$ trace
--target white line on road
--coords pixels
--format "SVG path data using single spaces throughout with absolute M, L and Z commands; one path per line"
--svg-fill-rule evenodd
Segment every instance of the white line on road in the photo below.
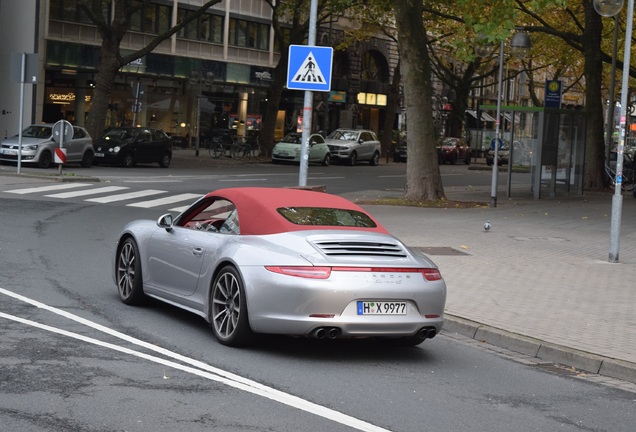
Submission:
M 59 193 L 55 194 L 45 195 L 46 197 L 61 198 L 68 198 L 99 194 L 104 193 L 112 192 L 120 190 L 129 189 L 128 187 L 114 186 L 106 186 L 108 187 L 103 187 L 83 190 L 79 191 L 72 191 Z
M 85 336 L 15 316 L 0 312 L 0 317 L 96 345 L 125 353 L 228 385 L 234 388 L 258 395 L 350 427 L 360 431 L 379 432 L 390 432 L 385 429 L 356 418 L 278 390 L 207 364 L 124 334 L 65 311 L 45 304 L 5 289 L 0 288 L 0 293 L 87 326 L 96 330 L 118 338 L 128 342 L 190 365 L 194 367 L 186 366 L 164 359 Z
M 199 199 L 203 195 L 197 194 L 185 193 L 183 194 L 175 195 L 158 199 L 146 201 L 127 204 L 127 206 L 143 208 L 149 208 L 189 200 Z
M 263 178 L 238 178 L 236 179 L 220 179 L 217 181 L 222 182 L 240 182 L 259 181 L 267 181 L 267 179 Z
M 147 189 L 145 190 L 127 193 L 123 194 L 111 195 L 104 197 L 88 199 L 84 201 L 92 202 L 103 203 L 108 203 L 126 200 L 138 198 L 142 198 L 163 193 L 166 193 L 166 191 L 158 190 Z
M 66 183 L 62 184 L 30 188 L 20 189 L 4 191 L 8 193 L 20 194 L 24 194 L 44 192 L 60 190 L 76 188 L 93 185 L 90 183 Z

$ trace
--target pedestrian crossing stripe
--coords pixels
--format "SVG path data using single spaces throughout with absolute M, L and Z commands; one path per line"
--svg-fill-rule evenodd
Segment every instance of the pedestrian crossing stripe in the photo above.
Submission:
M 333 48 L 329 47 L 298 45 L 290 45 L 287 76 L 287 88 L 294 90 L 321 91 L 330 91 L 331 83 L 331 76 L 333 56 Z
M 294 75 L 295 77 L 290 81 L 293 83 L 306 83 L 313 82 L 324 83 L 325 81 L 324 77 L 318 65 L 315 61 L 315 58 L 311 50 L 308 55 L 303 62 L 300 67 Z

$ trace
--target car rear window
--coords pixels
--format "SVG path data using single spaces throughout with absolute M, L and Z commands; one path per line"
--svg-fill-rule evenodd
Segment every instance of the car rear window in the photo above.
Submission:
M 309 207 L 283 207 L 277 209 L 278 213 L 293 224 L 300 225 L 339 226 L 356 227 L 375 228 L 377 225 L 369 216 L 361 212 L 354 210 L 331 208 Z

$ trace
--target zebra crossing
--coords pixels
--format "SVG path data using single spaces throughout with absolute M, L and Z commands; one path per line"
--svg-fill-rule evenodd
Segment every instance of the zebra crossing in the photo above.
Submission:
M 64 199 L 80 199 L 86 202 L 102 204 L 116 203 L 120 202 L 129 207 L 142 208 L 168 207 L 167 211 L 179 212 L 183 211 L 194 201 L 202 196 L 201 194 L 187 193 L 168 195 L 170 191 L 155 189 L 132 190 L 126 186 L 97 186 L 93 183 L 79 183 L 65 183 L 52 185 L 5 190 L 4 193 L 20 195 L 40 195 L 47 198 Z M 180 203 L 186 203 L 186 205 L 171 207 Z

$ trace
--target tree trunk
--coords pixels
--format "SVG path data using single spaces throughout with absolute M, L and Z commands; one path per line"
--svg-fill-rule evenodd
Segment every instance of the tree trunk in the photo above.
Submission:
M 427 39 L 422 16 L 423 4 L 421 0 L 403 0 L 394 2 L 402 76 L 405 88 L 405 97 L 407 117 L 407 167 L 404 199 L 412 201 L 434 201 L 445 199 L 438 162 L 432 108 L 431 66 L 427 50 Z
M 594 9 L 591 1 L 585 1 L 585 30 L 583 34 L 583 40 L 585 63 L 584 70 L 586 85 L 586 149 L 585 156 L 584 189 L 602 189 L 606 184 L 604 173 L 604 165 L 605 153 L 603 120 L 603 103 L 601 91 L 602 81 L 601 39 L 602 27 L 602 18 Z
M 115 77 L 120 67 L 119 61 L 117 55 L 119 47 L 118 44 L 111 43 L 108 39 L 103 39 L 101 47 L 101 57 L 91 105 L 91 110 L 88 117 L 87 126 L 87 130 L 94 140 L 98 138 L 103 134 L 110 100 L 112 86 L 115 81 Z
M 393 136 L 393 128 L 395 120 L 395 114 L 397 110 L 399 102 L 399 86 L 401 78 L 399 60 L 395 69 L 387 100 L 385 119 L 381 139 L 381 143 L 382 153 L 388 158 L 390 157 L 390 153 Z
M 281 51 L 281 57 L 274 71 L 274 78 L 267 92 L 268 98 L 266 106 L 266 110 L 261 128 L 260 137 L 260 143 L 270 156 L 275 143 L 275 130 L 278 112 L 283 89 L 286 83 L 287 74 L 288 50 L 285 49 Z

